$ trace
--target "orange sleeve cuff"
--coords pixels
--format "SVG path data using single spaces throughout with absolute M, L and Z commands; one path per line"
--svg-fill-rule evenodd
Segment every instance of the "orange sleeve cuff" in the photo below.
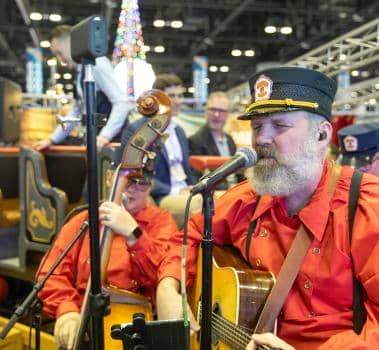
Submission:
M 63 302 L 60 304 L 59 305 L 56 312 L 56 318 L 57 318 L 66 313 L 71 312 L 80 312 L 80 309 L 74 302 L 68 301 L 67 302 Z

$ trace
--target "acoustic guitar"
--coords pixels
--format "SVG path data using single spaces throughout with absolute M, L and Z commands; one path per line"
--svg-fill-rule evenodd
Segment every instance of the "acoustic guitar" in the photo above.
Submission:
M 212 339 L 212 349 L 225 350 L 229 349 L 238 350 L 244 350 L 251 339 L 251 335 L 258 321 L 259 315 L 262 310 L 266 299 L 275 282 L 275 277 L 271 272 L 255 270 L 251 269 L 242 259 L 236 249 L 231 247 L 219 247 L 215 246 L 213 249 L 212 284 L 212 315 L 211 319 Z M 189 293 L 189 303 L 191 307 L 195 312 L 195 317 L 199 320 L 201 317 L 201 285 L 202 255 L 200 250 L 198 257 L 196 281 Z M 200 350 L 200 343 L 201 331 L 191 337 L 191 350 Z M 271 349 L 269 346 L 261 345 L 256 349 L 265 350 Z

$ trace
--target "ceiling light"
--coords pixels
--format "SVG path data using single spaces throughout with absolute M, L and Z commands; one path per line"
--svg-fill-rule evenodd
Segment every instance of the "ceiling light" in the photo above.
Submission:
M 62 67 L 66 67 L 67 65 L 67 64 L 61 61 L 60 60 L 60 64 Z
M 375 105 L 377 101 L 376 100 L 375 98 L 371 98 L 369 101 L 370 106 L 371 105 Z
M 359 23 L 360 23 L 364 21 L 364 18 L 358 14 L 353 14 L 352 17 L 353 21 Z
M 48 40 L 44 40 L 40 42 L 40 46 L 44 48 L 46 48 L 50 47 L 50 42 Z
M 156 27 L 164 27 L 165 25 L 165 21 L 161 19 L 156 19 L 155 21 L 154 19 L 153 26 Z
M 55 13 L 49 15 L 49 20 L 53 22 L 60 22 L 62 20 L 62 16 L 59 14 L 53 14 Z
M 56 95 L 56 91 L 54 90 L 48 89 L 50 90 L 46 90 L 46 95 L 51 96 L 55 96 Z
M 376 83 L 375 86 L 376 89 L 379 90 L 379 83 Z
M 277 29 L 276 28 L 276 27 L 271 25 L 267 25 L 264 29 L 265 33 L 270 34 L 271 34 L 275 33 Z
M 251 49 L 249 50 L 245 50 L 244 54 L 246 55 L 244 56 L 251 57 L 255 56 L 255 51 Z
M 165 47 L 161 45 L 157 45 L 156 47 L 155 45 L 154 51 L 157 53 L 163 53 L 165 51 Z
M 214 65 L 212 65 L 209 67 L 209 71 L 212 72 L 217 72 L 218 71 L 218 67 Z
M 59 89 L 61 89 L 62 90 L 64 86 L 62 83 L 58 83 L 57 85 L 56 83 L 56 88 Z
M 342 53 L 342 54 L 339 55 L 339 60 L 343 61 L 346 60 L 347 56 L 347 55 Z
M 57 61 L 56 58 L 52 58 L 48 60 L 47 59 L 47 64 L 50 66 L 55 66 L 57 65 Z
M 210 79 L 209 78 L 205 78 L 205 83 L 208 84 L 210 83 Z
M 70 73 L 65 73 L 64 75 L 63 73 L 63 78 L 66 80 L 72 79 L 72 74 Z
M 328 60 L 330 61 L 332 61 L 336 58 L 334 56 L 329 53 L 328 54 Z
M 351 71 L 351 76 L 356 77 L 360 76 L 359 75 L 359 71 L 358 70 L 355 70 Z
M 143 45 L 142 47 L 142 51 L 147 52 L 149 52 L 151 48 L 150 47 L 149 45 Z
M 170 26 L 173 28 L 177 29 L 183 27 L 183 22 L 180 20 L 173 20 L 175 21 L 171 21 Z
M 64 98 L 61 98 L 60 102 L 63 104 L 67 104 L 69 102 L 67 98 L 63 97 Z
M 54 79 L 60 79 L 61 77 L 62 76 L 58 73 L 54 73 L 53 76 Z
M 221 66 L 220 69 L 221 72 L 228 72 L 229 70 L 229 66 L 223 65 L 225 66 Z
M 370 72 L 368 71 L 363 71 L 362 70 L 361 75 L 363 78 L 368 78 L 370 76 Z
M 29 16 L 31 20 L 38 21 L 42 20 L 43 16 L 41 13 L 37 12 L 31 12 Z
M 292 27 L 290 26 L 284 26 L 280 28 L 280 32 L 285 35 L 288 35 L 292 33 L 293 31 Z
M 234 49 L 231 51 L 231 55 L 237 57 L 242 55 L 242 51 L 238 49 Z
M 345 19 L 347 17 L 347 13 L 345 12 L 340 12 L 338 15 L 339 18 L 341 19 Z
M 74 87 L 73 84 L 66 84 L 65 87 L 67 90 L 73 90 Z
M 194 87 L 189 87 L 188 90 L 189 93 L 194 93 L 195 91 Z

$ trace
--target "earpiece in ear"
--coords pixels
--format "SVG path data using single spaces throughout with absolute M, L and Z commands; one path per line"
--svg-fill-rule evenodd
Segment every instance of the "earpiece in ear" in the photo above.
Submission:
M 319 141 L 325 140 L 327 137 L 327 133 L 324 131 L 320 131 L 319 136 Z

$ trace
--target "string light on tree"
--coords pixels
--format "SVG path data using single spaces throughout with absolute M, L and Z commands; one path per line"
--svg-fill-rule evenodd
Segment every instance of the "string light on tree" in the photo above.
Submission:
M 117 31 L 114 44 L 113 59 L 115 66 L 114 70 L 116 79 L 121 88 L 130 99 L 137 99 L 142 92 L 151 89 L 153 83 L 155 79 L 155 75 L 151 65 L 146 62 L 145 52 L 149 51 L 150 47 L 144 44 L 142 32 L 138 2 L 137 0 L 123 0 L 122 2 Z
M 134 79 L 135 72 L 135 64 L 136 60 L 140 61 L 146 64 L 145 59 L 144 42 L 142 34 L 142 29 L 141 25 L 139 8 L 137 0 L 123 0 L 122 2 L 120 16 L 114 44 L 113 57 L 113 62 L 118 66 L 126 66 L 124 70 L 126 71 L 122 78 L 126 81 L 126 93 L 131 98 L 135 98 L 136 90 L 135 83 L 142 78 Z
M 144 43 L 142 32 L 138 2 L 137 0 L 123 0 L 122 3 L 118 26 L 114 45 L 113 58 L 114 63 L 119 63 L 122 59 L 129 58 L 139 58 L 143 60 L 146 58 L 145 53 L 143 49 Z

